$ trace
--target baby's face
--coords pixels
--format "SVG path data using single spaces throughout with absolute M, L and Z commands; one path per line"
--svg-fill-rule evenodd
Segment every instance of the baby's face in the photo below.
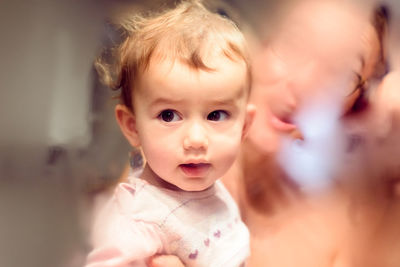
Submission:
M 225 58 L 213 59 L 215 71 L 193 70 L 178 61 L 172 62 L 168 60 L 159 61 L 153 60 L 149 67 L 141 77 L 134 92 L 133 103 L 137 130 L 141 147 L 145 156 L 150 172 L 146 172 L 171 184 L 185 191 L 200 191 L 209 187 L 230 168 L 238 154 L 247 114 L 247 73 L 245 64 L 241 62 L 233 62 Z

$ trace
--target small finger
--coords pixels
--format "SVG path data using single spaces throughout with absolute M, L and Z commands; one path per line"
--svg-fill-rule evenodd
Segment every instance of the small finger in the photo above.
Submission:
M 157 255 L 159 256 L 155 256 L 150 259 L 149 264 L 150 267 L 184 267 L 184 266 L 178 257 L 173 255 Z

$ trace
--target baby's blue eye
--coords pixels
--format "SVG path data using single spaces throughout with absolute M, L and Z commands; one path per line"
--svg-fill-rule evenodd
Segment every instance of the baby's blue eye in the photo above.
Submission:
M 228 114 L 226 111 L 220 110 L 215 110 L 217 111 L 213 111 L 207 115 L 207 120 L 215 121 L 219 121 L 227 119 L 229 115 Z
M 178 115 L 176 111 L 172 110 L 163 110 L 159 115 L 158 117 L 162 120 L 166 122 L 172 122 L 177 121 L 181 119 L 179 115 Z

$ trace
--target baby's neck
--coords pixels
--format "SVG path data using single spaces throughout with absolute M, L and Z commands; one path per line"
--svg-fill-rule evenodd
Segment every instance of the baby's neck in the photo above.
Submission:
M 144 180 L 150 184 L 155 186 L 175 191 L 183 191 L 183 190 L 173 184 L 167 182 L 160 177 L 151 169 L 147 163 L 146 163 L 144 167 L 143 171 L 140 177 L 140 178 Z

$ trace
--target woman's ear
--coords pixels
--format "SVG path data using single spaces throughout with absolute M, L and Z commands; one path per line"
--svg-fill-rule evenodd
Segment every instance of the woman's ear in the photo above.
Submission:
M 245 138 L 250 128 L 254 118 L 256 111 L 256 106 L 253 104 L 247 104 L 246 109 L 245 121 L 243 126 L 242 135 L 242 140 Z
M 128 141 L 132 146 L 137 147 L 140 145 L 138 134 L 136 127 L 136 120 L 135 116 L 131 110 L 126 106 L 121 104 L 118 104 L 115 108 L 115 113 L 116 119 L 123 134 Z

